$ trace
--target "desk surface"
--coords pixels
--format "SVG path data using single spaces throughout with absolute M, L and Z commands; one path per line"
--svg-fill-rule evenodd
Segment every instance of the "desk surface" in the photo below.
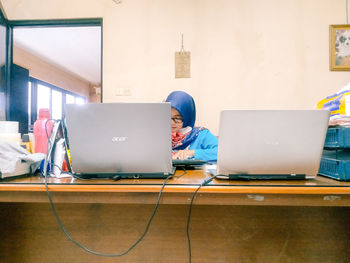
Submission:
M 316 178 L 303 180 L 255 180 L 247 181 L 215 179 L 206 186 L 203 186 L 201 191 L 216 191 L 213 189 L 219 189 L 219 191 L 230 191 L 230 189 L 259 189 L 271 190 L 273 192 L 282 193 L 286 188 L 288 192 L 293 191 L 300 193 L 309 193 L 319 189 L 320 192 L 331 191 L 346 193 L 350 193 L 350 182 L 343 182 L 321 176 L 317 176 Z M 122 179 L 117 181 L 110 179 L 91 179 L 85 180 L 72 177 L 62 178 L 56 178 L 48 177 L 47 181 L 52 191 L 67 189 L 73 189 L 76 191 L 99 191 L 99 189 L 107 189 L 111 190 L 116 189 L 123 189 L 133 191 L 152 191 L 152 189 L 158 190 L 165 181 L 162 179 Z M 205 180 L 210 178 L 211 176 L 201 169 L 185 170 L 177 170 L 174 177 L 169 179 L 166 184 L 166 191 L 171 191 L 175 189 L 186 192 L 197 188 Z M 0 191 L 9 190 L 34 191 L 44 188 L 45 178 L 38 176 L 31 176 L 20 178 L 0 181 Z
M 206 186 L 201 187 L 195 204 L 214 204 L 231 205 L 235 204 L 250 205 L 293 205 L 338 206 L 350 206 L 350 182 L 341 182 L 318 175 L 315 179 L 303 180 L 249 181 L 236 181 L 215 179 Z M 110 203 L 154 203 L 156 197 L 160 190 L 164 180 L 160 179 L 122 179 L 117 181 L 111 180 L 82 180 L 74 178 L 48 178 L 47 181 L 50 192 L 54 192 L 55 200 L 61 202 L 89 203 L 93 202 Z M 1 181 L 0 186 L 0 202 L 47 202 L 45 183 L 45 179 L 39 176 L 33 176 L 7 181 Z M 198 170 L 177 171 L 174 178 L 169 179 L 163 191 L 162 202 L 168 204 L 188 204 L 190 197 L 202 182 L 211 177 L 203 170 Z
M 215 180 L 200 190 L 194 201 L 191 223 L 191 234 L 193 262 L 346 262 L 349 257 L 348 246 L 350 238 L 348 228 L 348 220 L 350 213 L 350 183 L 340 182 L 319 176 L 314 179 L 303 181 L 231 181 Z M 190 201 L 194 192 L 207 176 L 203 170 L 192 170 L 183 175 L 183 171 L 178 171 L 175 178 L 169 180 L 163 192 L 155 219 L 147 236 L 134 251 L 121 258 L 105 259 L 90 255 L 73 246 L 60 231 L 50 209 L 44 183 L 44 178 L 37 176 L 18 179 L 0 183 L 0 218 L 2 223 L 0 227 L 3 239 L 0 245 L 0 254 L 10 262 L 56 262 L 58 258 L 62 262 L 187 262 L 186 223 Z M 85 181 L 72 178 L 60 179 L 48 178 L 48 186 L 60 217 L 76 239 L 89 247 L 99 251 L 119 253 L 131 245 L 142 232 L 156 202 L 163 180 L 91 180 Z

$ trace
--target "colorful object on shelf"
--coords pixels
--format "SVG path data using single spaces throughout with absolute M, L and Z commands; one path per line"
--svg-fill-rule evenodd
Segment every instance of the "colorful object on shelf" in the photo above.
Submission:
M 330 115 L 332 116 L 337 115 L 350 115 L 350 90 L 344 90 L 342 91 L 327 97 L 319 102 L 318 103 L 316 108 L 319 109 L 326 109 L 330 111 Z

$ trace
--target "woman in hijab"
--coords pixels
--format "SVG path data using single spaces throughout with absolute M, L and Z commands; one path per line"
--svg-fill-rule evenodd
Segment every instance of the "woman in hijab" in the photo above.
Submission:
M 196 127 L 195 124 L 196 112 L 195 103 L 192 96 L 182 91 L 174 91 L 167 97 L 166 101 L 171 103 L 172 142 L 173 155 L 173 159 L 187 159 L 192 158 L 207 161 L 217 161 L 217 155 L 218 139 L 207 129 L 203 127 Z

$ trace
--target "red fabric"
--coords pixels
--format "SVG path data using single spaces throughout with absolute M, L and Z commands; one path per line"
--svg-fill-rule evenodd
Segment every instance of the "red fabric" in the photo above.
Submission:
M 190 131 L 186 133 L 185 133 L 180 132 L 172 133 L 172 148 L 173 148 L 181 144 L 182 144 L 182 142 L 190 132 Z

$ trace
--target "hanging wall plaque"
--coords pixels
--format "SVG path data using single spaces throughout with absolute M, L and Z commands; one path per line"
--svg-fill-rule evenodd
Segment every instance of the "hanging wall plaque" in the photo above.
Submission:
M 175 52 L 175 78 L 190 78 L 190 71 L 191 53 L 187 51 L 184 50 L 183 41 L 183 34 L 182 37 L 182 46 L 180 51 L 179 52 Z

